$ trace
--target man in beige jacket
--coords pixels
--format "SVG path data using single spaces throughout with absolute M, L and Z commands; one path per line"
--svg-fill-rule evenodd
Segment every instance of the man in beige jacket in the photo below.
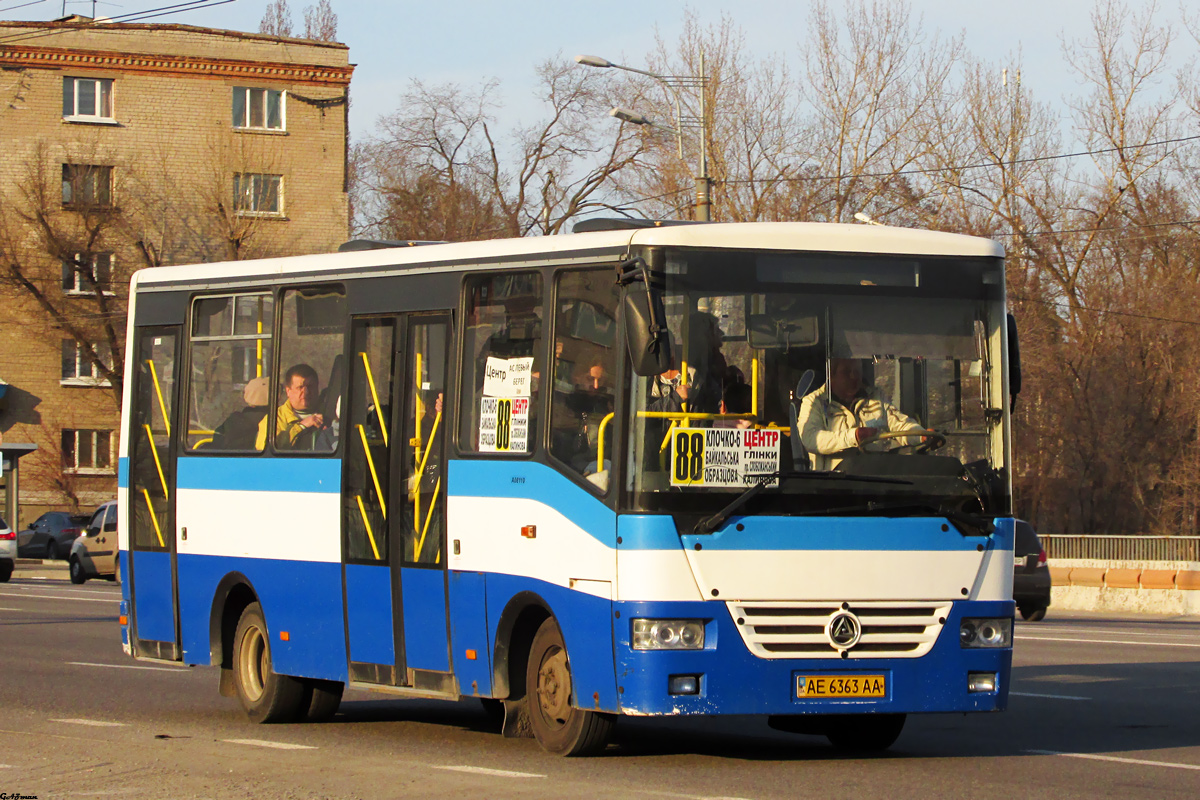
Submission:
M 825 386 L 803 397 L 796 424 L 802 441 L 810 456 L 814 470 L 831 470 L 842 460 L 836 455 L 857 447 L 872 451 L 881 451 L 887 448 L 880 442 L 872 442 L 880 433 L 888 431 L 923 430 L 920 424 L 884 400 L 880 391 L 863 383 L 861 362 L 856 359 L 832 359 L 828 395 Z M 898 445 L 917 444 L 922 440 L 914 436 L 897 440 Z

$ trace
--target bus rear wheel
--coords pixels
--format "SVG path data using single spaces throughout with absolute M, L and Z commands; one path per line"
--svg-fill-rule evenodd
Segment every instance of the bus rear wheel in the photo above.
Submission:
M 592 755 L 604 750 L 614 727 L 614 715 L 580 709 L 575 706 L 570 664 L 561 633 L 555 620 L 550 618 L 542 623 L 535 635 L 531 646 L 526 675 L 526 690 L 531 726 L 536 740 L 547 752 L 567 756 Z
M 256 602 L 246 607 L 239 620 L 234 639 L 233 666 L 235 688 L 240 701 L 249 718 L 256 723 L 291 722 L 308 709 L 300 707 L 312 698 L 306 697 L 305 686 L 297 679 L 275 673 L 272 667 L 269 636 L 260 604 Z
M 886 750 L 898 739 L 906 720 L 906 714 L 879 714 L 877 715 L 842 715 L 830 717 L 825 732 L 826 737 L 835 748 L 848 751 L 871 752 Z

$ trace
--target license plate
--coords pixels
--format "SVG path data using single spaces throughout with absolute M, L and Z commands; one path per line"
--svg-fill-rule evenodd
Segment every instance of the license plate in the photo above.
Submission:
M 886 696 L 886 679 L 884 675 L 860 675 L 846 676 L 824 675 L 799 675 L 796 679 L 796 696 L 801 699 L 824 698 L 881 698 Z

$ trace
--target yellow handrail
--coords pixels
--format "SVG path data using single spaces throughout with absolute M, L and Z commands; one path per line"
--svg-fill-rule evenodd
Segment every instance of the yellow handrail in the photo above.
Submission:
M 386 521 L 387 515 L 385 497 L 382 490 L 365 430 L 365 426 L 362 424 L 357 425 L 369 468 L 377 494 L 382 515 Z
M 417 468 L 414 484 L 414 532 L 420 518 L 420 483 L 424 473 L 429 455 L 436 437 L 442 416 L 441 412 L 437 412 L 430 432 L 428 441 Z
M 415 546 L 414 560 L 419 562 L 422 549 L 432 518 L 435 507 L 435 503 L 431 503 L 422 528 L 420 537 Z M 440 490 L 441 477 L 439 477 L 435 485 L 434 494 L 435 500 Z M 440 560 L 440 550 L 438 557 Z
M 143 488 L 143 495 L 147 504 L 160 546 L 166 547 L 164 538 L 149 494 L 147 489 Z
M 165 402 L 161 387 L 153 360 L 148 358 L 146 362 L 150 369 L 161 411 L 163 415 L 164 424 L 168 437 L 170 434 L 170 425 L 169 414 L 166 408 Z
M 376 413 L 385 446 L 389 446 L 389 440 L 387 426 L 387 422 L 383 417 L 383 411 L 379 398 L 368 356 L 365 351 L 360 351 L 359 355 L 361 356 L 365 368 L 369 386 L 376 411 Z
M 169 500 L 169 490 L 165 479 L 165 475 L 153 437 L 153 433 L 149 424 L 145 424 L 144 427 L 147 434 L 148 440 L 164 493 L 164 500 Z
M 381 560 L 379 552 L 365 508 L 361 495 L 356 495 L 356 499 L 369 541 L 376 560 Z
M 597 472 L 603 471 L 604 453 L 604 438 L 607 426 L 614 416 L 614 412 L 609 412 L 602 420 L 599 426 L 598 431 L 597 466 Z

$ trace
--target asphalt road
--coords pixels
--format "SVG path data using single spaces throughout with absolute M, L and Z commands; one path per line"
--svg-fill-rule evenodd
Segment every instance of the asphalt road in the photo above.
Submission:
M 76 587 L 63 580 L 16 579 L 0 586 L 0 797 L 229 798 L 587 798 L 682 798 L 914 797 L 1195 798 L 1200 796 L 1200 620 L 1054 612 L 1042 623 L 1018 623 L 1013 690 L 1007 713 L 911 717 L 898 743 L 885 755 L 870 758 L 838 756 L 822 739 L 777 733 L 753 718 L 658 721 L 622 720 L 614 743 L 602 758 L 564 759 L 547 755 L 531 740 L 505 740 L 495 733 L 475 700 L 455 703 L 397 700 L 377 693 L 349 691 L 338 715 L 326 724 L 253 726 L 234 701 L 218 696 L 216 669 L 176 668 L 133 662 L 122 654 L 117 633 L 118 588 L 101 580 Z

